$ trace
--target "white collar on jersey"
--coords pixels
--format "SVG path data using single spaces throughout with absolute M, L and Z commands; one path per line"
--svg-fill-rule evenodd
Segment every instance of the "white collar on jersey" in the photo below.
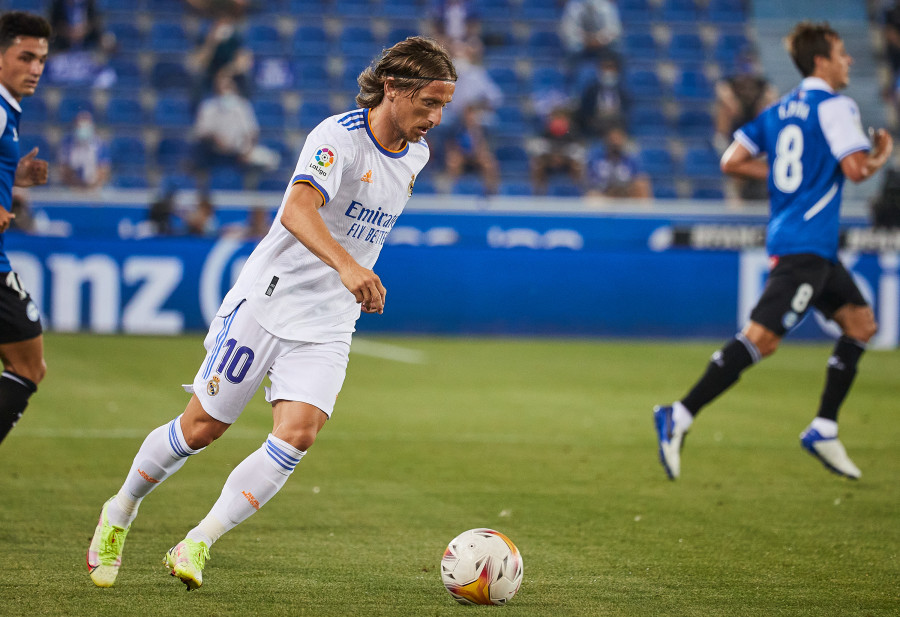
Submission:
M 0 84 L 0 95 L 17 111 L 21 114 L 22 110 L 20 104 L 2 84 Z
M 801 89 L 808 90 L 823 90 L 833 94 L 834 92 L 833 88 L 824 80 L 818 77 L 805 77 L 800 84 Z

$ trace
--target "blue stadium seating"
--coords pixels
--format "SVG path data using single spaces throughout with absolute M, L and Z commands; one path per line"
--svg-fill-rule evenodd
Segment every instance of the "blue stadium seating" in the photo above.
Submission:
M 238 191 L 244 189 L 244 178 L 241 170 L 231 166 L 218 166 L 209 171 L 209 189 L 214 190 Z
M 665 95 L 665 88 L 656 71 L 652 70 L 636 70 L 632 71 L 626 71 L 624 79 L 626 89 L 633 97 L 658 100 Z
M 166 170 L 171 171 L 175 171 L 183 168 L 190 158 L 191 146 L 185 139 L 174 137 L 163 137 L 157 145 L 155 160 L 157 165 Z
M 659 180 L 654 178 L 652 184 L 653 197 L 657 199 L 676 199 L 679 197 L 677 189 L 673 181 L 670 179 Z
M 111 89 L 117 91 L 133 93 L 143 85 L 143 81 L 141 71 L 138 63 L 126 57 L 116 56 L 110 59 L 109 66 L 115 73 L 116 80 Z
M 148 189 L 148 182 L 146 176 L 142 173 L 129 173 L 120 171 L 116 171 L 112 176 L 111 184 L 114 188 L 123 189 Z
M 294 71 L 296 88 L 302 93 L 308 95 L 313 91 L 320 91 L 324 92 L 328 90 L 330 85 L 330 79 L 326 65 L 316 59 L 312 61 L 298 61 L 295 65 Z
M 337 40 L 337 49 L 344 58 L 346 62 L 357 65 L 361 63 L 368 64 L 372 57 L 378 53 L 382 47 L 381 42 L 369 27 L 363 26 L 347 26 L 342 31 Z
M 673 175 L 676 170 L 672 155 L 668 149 L 664 148 L 646 148 L 641 151 L 640 157 L 642 165 L 646 173 L 655 178 L 660 176 L 664 177 Z
M 704 10 L 693 0 L 664 0 L 661 10 L 661 16 L 663 20 L 673 22 L 696 23 L 705 19 Z
M 294 57 L 312 57 L 316 59 L 324 65 L 326 62 L 329 54 L 330 41 L 328 33 L 324 27 L 317 25 L 302 25 L 296 29 L 291 42 L 291 52 Z
M 114 136 L 110 142 L 109 150 L 114 170 L 137 174 L 143 172 L 143 169 L 147 162 L 146 157 L 146 152 L 143 140 L 141 138 L 129 136 Z
M 707 9 L 707 16 L 710 22 L 718 24 L 730 24 L 739 25 L 743 23 L 746 18 L 745 4 L 745 0 L 710 0 Z
M 657 60 L 660 56 L 660 52 L 656 41 L 654 37 L 650 32 L 644 31 L 626 32 L 623 37 L 623 44 L 624 54 L 628 61 L 639 60 Z
M 185 92 L 190 89 L 192 82 L 192 77 L 181 61 L 162 61 L 156 63 L 151 70 L 150 83 L 156 90 L 165 91 L 180 91 Z
M 534 22 L 541 22 L 558 23 L 562 15 L 561 4 L 544 0 L 522 0 L 521 3 L 518 16 L 523 19 Z
M 706 181 L 698 182 L 694 184 L 691 195 L 693 199 L 704 200 L 722 200 L 724 197 L 724 191 L 721 181 L 715 180 L 708 180 Z
M 647 105 L 636 106 L 629 111 L 629 124 L 632 128 L 632 135 L 639 137 L 657 137 L 662 138 L 667 136 L 670 132 L 670 128 L 668 119 L 659 106 Z
M 275 55 L 284 53 L 284 45 L 281 39 L 278 29 L 274 26 L 267 23 L 255 23 L 248 26 L 244 34 L 244 41 L 247 47 L 256 54 L 262 54 Z
M 66 124 L 73 122 L 77 114 L 81 111 L 88 111 L 94 114 L 94 107 L 91 99 L 80 97 L 68 97 L 62 99 L 59 103 L 57 110 L 57 123 Z
M 708 101 L 713 99 L 713 87 L 703 72 L 699 70 L 683 70 L 673 85 L 673 92 L 676 98 L 682 100 L 703 100 Z
M 701 178 L 716 178 L 721 175 L 719 163 L 719 156 L 712 148 L 706 147 L 698 147 L 688 149 L 685 154 L 682 167 L 684 175 L 688 177 Z
M 457 179 L 453 184 L 451 188 L 451 194 L 465 196 L 484 196 L 486 193 L 486 189 L 482 180 L 478 177 L 470 175 L 464 175 Z
M 270 100 L 254 100 L 252 103 L 258 124 L 261 130 L 272 130 L 283 131 L 286 125 L 286 116 L 284 108 L 280 101 Z
M 527 40 L 527 53 L 532 57 L 561 57 L 562 53 L 562 47 L 559 35 L 555 30 L 533 30 Z
M 56 161 L 56 148 L 49 140 L 42 135 L 31 133 L 23 133 L 20 136 L 19 146 L 20 152 L 23 156 L 31 151 L 35 147 L 39 148 L 38 157 L 48 161 Z
M 681 111 L 678 117 L 677 124 L 678 133 L 684 137 L 712 137 L 714 130 L 714 124 L 712 116 L 707 110 L 703 109 L 689 108 Z
M 134 22 L 126 21 L 120 22 L 111 22 L 105 25 L 105 29 L 115 35 L 117 48 L 118 52 L 134 52 L 141 51 L 145 45 L 143 33 L 140 29 Z
M 669 58 L 674 61 L 683 62 L 702 63 L 706 58 L 706 49 L 702 39 L 697 33 L 683 33 L 673 33 L 668 50 Z
M 50 111 L 46 102 L 43 98 L 32 96 L 22 101 L 21 106 L 23 109 L 22 126 L 34 126 L 46 123 L 50 120 Z
M 298 120 L 300 128 L 306 130 L 310 130 L 316 126 L 326 118 L 333 115 L 329 103 L 314 101 L 307 101 L 301 104 L 298 114 Z
M 528 174 L 529 170 L 530 160 L 526 150 L 523 147 L 515 145 L 507 145 L 496 148 L 495 155 L 501 170 L 501 174 L 505 176 L 524 176 Z
M 148 35 L 148 43 L 157 53 L 180 54 L 186 52 L 192 48 L 192 44 L 187 35 L 183 25 L 179 22 L 170 22 L 156 20 L 151 26 Z
M 620 17 L 627 32 L 632 26 L 636 29 L 641 28 L 645 28 L 658 19 L 657 10 L 657 5 L 649 0 L 619 0 L 618 5 Z
M 103 118 L 106 123 L 115 126 L 140 126 L 144 123 L 145 119 L 144 111 L 140 101 L 136 98 L 128 97 L 112 97 L 108 102 Z
M 164 129 L 182 129 L 190 127 L 193 123 L 193 119 L 190 102 L 186 96 L 179 96 L 161 96 L 157 101 L 154 109 L 153 116 L 154 122 L 157 127 Z
M 499 187 L 499 195 L 514 197 L 517 196 L 532 196 L 532 187 L 530 183 L 526 181 L 502 181 Z

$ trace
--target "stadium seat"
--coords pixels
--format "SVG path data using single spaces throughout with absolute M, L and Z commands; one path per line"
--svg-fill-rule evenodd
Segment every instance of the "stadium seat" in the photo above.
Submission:
M 252 105 L 257 119 L 257 122 L 261 130 L 271 130 L 284 131 L 286 120 L 286 116 L 284 108 L 280 101 L 260 99 L 252 101 Z
M 561 4 L 554 2 L 548 2 L 545 0 L 522 0 L 519 10 L 519 18 L 524 21 L 539 22 L 558 23 L 562 15 Z
M 658 180 L 654 178 L 652 184 L 653 197 L 656 199 L 677 199 L 679 196 L 676 186 L 671 180 Z
M 555 178 L 550 181 L 547 190 L 547 195 L 553 197 L 579 197 L 583 195 L 583 192 L 581 188 L 569 178 Z
M 417 0 L 382 0 L 379 10 L 379 16 L 387 19 L 396 24 L 398 20 L 416 20 L 421 11 L 421 6 Z M 390 38 L 391 44 L 404 39 L 404 38 Z
M 115 74 L 116 78 L 111 90 L 126 92 L 130 94 L 136 92 L 137 89 L 141 87 L 143 82 L 142 75 L 139 65 L 134 61 L 126 57 L 120 57 L 116 56 L 111 59 L 109 63 L 109 67 Z
M 193 117 L 191 111 L 191 104 L 187 97 L 183 96 L 161 96 L 156 103 L 153 114 L 153 120 L 157 127 L 165 129 L 180 128 L 189 128 L 193 122 Z
M 115 97 L 109 99 L 103 118 L 106 124 L 117 126 L 141 126 L 145 120 L 143 108 L 139 100 L 135 98 Z
M 156 150 L 156 164 L 165 170 L 170 171 L 175 171 L 183 168 L 185 164 L 189 161 L 191 152 L 191 146 L 187 140 L 177 137 L 165 137 L 159 140 Z
M 706 49 L 703 41 L 699 34 L 693 33 L 674 33 L 671 38 L 668 49 L 668 55 L 671 60 L 682 63 L 701 63 L 705 61 L 706 57 Z
M 728 24 L 741 25 L 746 21 L 745 0 L 710 0 L 707 7 L 707 16 L 710 22 L 718 24 Z
M 291 45 L 292 55 L 295 57 L 311 57 L 316 59 L 324 66 L 329 53 L 329 48 L 330 42 L 328 33 L 323 27 L 315 25 L 305 25 L 297 28 L 293 36 Z
M 669 123 L 668 119 L 662 110 L 658 106 L 650 105 L 636 106 L 629 111 L 629 124 L 633 136 L 640 137 L 656 137 L 663 138 L 667 136 L 670 131 Z
M 188 38 L 183 25 L 178 22 L 161 21 L 157 20 L 151 24 L 147 41 L 149 48 L 157 53 L 180 54 L 189 51 L 192 45 Z
M 626 71 L 624 80 L 626 91 L 635 97 L 657 100 L 663 97 L 665 93 L 665 89 L 657 73 L 652 70 L 635 70 L 633 71 Z
M 693 24 L 704 20 L 705 16 L 701 7 L 693 0 L 663 0 L 661 11 L 661 16 L 663 20 L 671 23 L 676 23 L 680 22 Z
M 633 27 L 645 27 L 658 19 L 657 10 L 657 4 L 648 0 L 619 0 L 618 5 L 620 18 L 624 25 L 627 32 Z
M 294 71 L 295 79 L 295 87 L 303 94 L 308 94 L 315 91 L 328 92 L 330 78 L 326 67 L 322 62 L 315 60 L 311 62 L 307 60 L 300 60 L 295 65 Z
M 332 9 L 332 3 L 327 1 L 317 0 L 288 0 L 288 7 L 293 16 L 304 16 L 314 15 L 324 17 L 329 15 Z
M 451 194 L 463 196 L 482 196 L 486 195 L 486 190 L 483 181 L 478 177 L 470 175 L 464 175 L 457 179 L 453 184 L 451 188 Z
M 213 190 L 238 191 L 244 189 L 244 180 L 243 173 L 240 169 L 230 166 L 218 166 L 209 171 L 209 188 Z
M 522 94 L 523 89 L 520 83 L 518 75 L 513 67 L 506 66 L 488 68 L 487 72 L 490 77 L 497 85 L 506 96 Z
M 677 124 L 678 133 L 683 137 L 691 138 L 704 137 L 712 137 L 714 130 L 714 122 L 711 114 L 706 109 L 686 109 L 681 111 L 678 117 Z
M 515 14 L 516 7 L 513 6 L 513 0 L 493 0 L 489 2 L 480 3 L 477 9 L 482 20 L 490 22 L 494 20 L 498 20 L 508 25 L 511 17 Z
M 145 175 L 136 173 L 114 173 L 111 179 L 111 183 L 114 188 L 123 189 L 148 189 L 148 184 L 147 179 Z
M 660 56 L 659 49 L 655 38 L 650 32 L 644 31 L 626 32 L 623 38 L 624 55 L 630 60 L 657 60 Z
M 497 109 L 495 114 L 496 122 L 492 128 L 493 134 L 499 137 L 513 136 L 514 137 L 520 137 L 524 134 L 529 132 L 529 124 L 523 111 L 520 106 L 513 104 L 509 105 L 504 105 Z
M 713 88 L 708 79 L 702 71 L 696 70 L 683 70 L 673 85 L 673 93 L 677 99 L 686 100 L 712 100 L 714 92 Z
M 720 36 L 717 41 L 713 50 L 713 59 L 724 66 L 733 67 L 736 63 L 740 55 L 746 52 L 750 45 L 747 39 L 743 34 L 725 33 Z
M 304 130 L 309 130 L 315 127 L 326 118 L 333 115 L 329 104 L 325 102 L 313 101 L 307 101 L 301 104 L 298 114 L 298 120 L 300 128 Z
M 562 47 L 559 35 L 555 30 L 533 30 L 527 39 L 526 48 L 528 54 L 534 58 L 549 57 L 560 57 L 562 54 Z
M 20 105 L 23 109 L 22 125 L 27 125 L 32 126 L 42 125 L 50 120 L 50 111 L 46 102 L 43 98 L 32 96 L 22 101 Z
M 683 174 L 688 177 L 701 178 L 712 178 L 719 177 L 721 174 L 718 154 L 711 147 L 698 147 L 688 149 L 685 154 L 682 167 Z
M 244 40 L 245 44 L 254 54 L 273 55 L 283 54 L 284 48 L 278 29 L 274 26 L 267 23 L 254 23 L 249 25 L 244 33 Z
M 337 49 L 347 63 L 357 65 L 362 61 L 366 63 L 381 50 L 381 43 L 369 27 L 361 26 L 346 26 L 338 37 L 337 42 Z
M 110 156 L 114 170 L 128 170 L 131 172 L 138 168 L 143 168 L 146 164 L 146 152 L 144 143 L 139 137 L 125 136 L 116 136 L 111 139 L 109 148 Z
M 334 85 L 334 90 L 350 95 L 355 95 L 359 90 L 357 79 L 363 67 L 348 63 Z
M 511 145 L 496 147 L 495 156 L 500 167 L 501 173 L 504 177 L 517 176 L 525 176 L 529 173 L 530 167 L 530 159 L 528 154 L 523 146 Z
M 526 181 L 511 181 L 505 180 L 501 182 L 499 189 L 499 195 L 514 197 L 521 196 L 532 196 L 532 187 L 530 183 Z
M 536 67 L 531 76 L 530 82 L 531 92 L 537 92 L 551 90 L 566 91 L 566 76 L 562 68 L 555 66 Z
M 192 80 L 191 76 L 181 61 L 162 61 L 156 63 L 151 70 L 150 82 L 153 88 L 164 91 L 186 91 L 191 88 Z
M 644 170 L 652 177 L 660 177 L 671 176 L 675 174 L 675 165 L 671 154 L 669 150 L 665 148 L 649 148 L 641 151 L 640 157 Z
M 693 187 L 691 195 L 693 199 L 704 200 L 720 200 L 724 199 L 724 191 L 721 182 L 713 181 L 705 181 L 696 183 Z
M 118 52 L 138 52 L 144 50 L 144 35 L 138 26 L 132 22 L 124 21 L 122 22 L 111 22 L 105 25 L 106 30 L 114 35 L 116 39 L 116 47 Z
M 164 175 L 161 180 L 160 185 L 176 190 L 195 190 L 197 187 L 197 182 L 195 177 L 191 175 L 182 173 L 170 173 Z
M 94 114 L 94 107 L 92 102 L 89 98 L 75 97 L 68 97 L 62 99 L 59 103 L 57 110 L 57 122 L 64 124 L 68 124 L 74 121 L 77 114 L 81 111 L 88 111 Z

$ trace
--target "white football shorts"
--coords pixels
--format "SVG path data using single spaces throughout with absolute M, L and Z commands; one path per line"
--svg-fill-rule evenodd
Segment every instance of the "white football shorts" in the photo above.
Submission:
M 350 347 L 347 342 L 310 343 L 284 340 L 273 335 L 259 325 L 249 309 L 242 303 L 227 316 L 214 318 L 204 342 L 207 355 L 191 386 L 184 388 L 197 396 L 206 412 L 215 419 L 230 424 L 235 422 L 267 376 L 271 379 L 271 387 L 266 387 L 266 400 L 270 403 L 277 400 L 298 401 L 314 405 L 330 417 L 345 377 Z

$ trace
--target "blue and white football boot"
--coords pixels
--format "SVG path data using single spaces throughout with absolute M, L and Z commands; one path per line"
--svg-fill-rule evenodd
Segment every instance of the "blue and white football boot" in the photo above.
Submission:
M 659 447 L 659 458 L 669 478 L 675 481 L 680 475 L 680 454 L 687 431 L 676 426 L 673 416 L 673 406 L 655 406 L 653 412 L 655 425 L 658 437 Z
M 837 437 L 825 438 L 817 430 L 809 426 L 800 436 L 801 446 L 818 459 L 826 468 L 835 473 L 853 479 L 860 479 L 861 471 L 848 456 L 844 447 Z

